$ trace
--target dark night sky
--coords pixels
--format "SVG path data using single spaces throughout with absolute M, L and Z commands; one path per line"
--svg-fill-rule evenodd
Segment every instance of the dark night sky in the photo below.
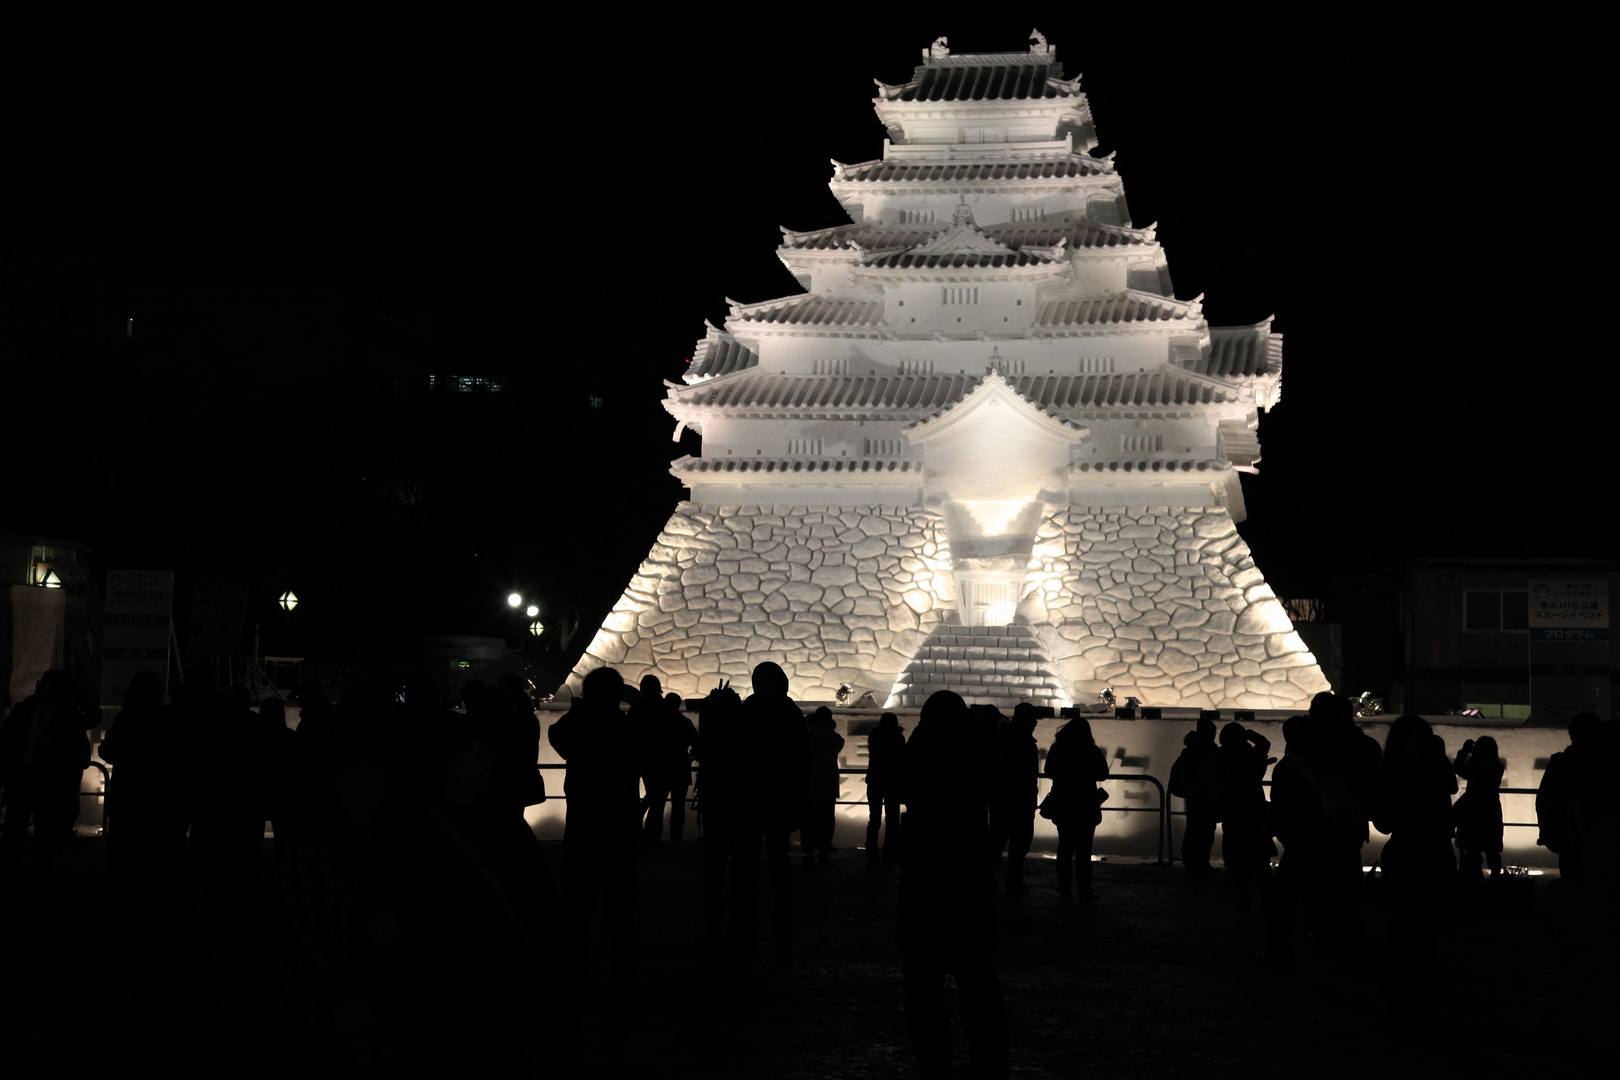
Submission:
M 678 378 L 705 319 L 723 320 L 726 296 L 753 302 L 794 291 L 773 253 L 780 226 L 813 229 L 845 220 L 826 187 L 832 158 L 855 163 L 881 154 L 871 81 L 905 82 L 924 45 L 943 32 L 958 52 L 1024 49 L 1031 19 L 828 13 L 789 32 L 675 21 L 570 35 L 548 26 L 463 20 L 435 26 L 159 27 L 48 51 L 13 142 L 6 214 L 20 237 L 6 255 L 8 371 L 70 382 L 80 393 L 19 419 L 21 379 L 8 378 L 13 439 L 65 453 L 69 477 L 130 456 L 106 432 L 137 398 L 147 427 L 173 427 L 176 416 L 229 411 L 145 461 L 157 500 L 138 514 L 119 481 L 87 479 L 52 491 L 11 481 L 4 529 L 72 536 L 96 547 L 100 563 L 187 559 L 173 535 L 239 551 L 260 580 L 302 572 L 284 552 L 320 544 L 323 515 L 296 496 L 302 470 L 374 472 L 396 461 L 458 460 L 460 500 L 444 497 L 449 471 L 409 545 L 384 522 L 355 527 L 396 592 L 450 572 L 481 597 L 512 582 L 586 606 L 611 603 L 676 497 L 660 379 Z M 1191 17 L 1115 7 L 1059 20 L 1032 16 L 1089 94 L 1104 152 L 1116 151 L 1136 225 L 1158 221 L 1179 297 L 1203 293 L 1212 323 L 1250 323 L 1274 312 L 1287 344 L 1283 402 L 1261 425 L 1265 462 L 1245 483 L 1252 519 L 1242 528 L 1280 593 L 1300 596 L 1411 556 L 1615 556 L 1593 506 L 1608 509 L 1607 361 L 1583 328 L 1606 283 L 1592 258 L 1601 198 L 1587 166 L 1589 66 L 1558 28 L 1483 28 L 1452 20 L 1312 24 L 1222 14 Z M 390 427 L 387 402 L 345 397 L 317 420 L 297 403 L 324 396 L 357 361 L 334 331 L 313 351 L 265 340 L 305 333 L 311 317 L 278 320 L 274 289 L 305 295 L 311 286 L 380 290 L 428 330 L 398 338 L 416 370 L 505 372 L 522 382 L 513 413 L 441 429 L 442 441 Z M 103 359 L 80 373 L 44 311 L 71 308 L 85 296 L 144 305 L 190 344 L 148 352 L 149 370 Z M 486 607 L 448 605 L 444 630 L 482 630 Z M 283 496 L 255 506 L 240 480 L 270 472 Z M 580 418 L 583 390 L 606 392 L 611 426 Z M 189 286 L 179 306 L 153 300 L 153 286 Z

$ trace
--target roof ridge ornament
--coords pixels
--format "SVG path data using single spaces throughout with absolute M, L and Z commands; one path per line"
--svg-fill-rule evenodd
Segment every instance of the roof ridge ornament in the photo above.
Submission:
M 923 50 L 923 57 L 925 61 L 936 58 L 942 59 L 950 55 L 947 36 L 938 36 L 931 45 Z
M 1031 55 L 1044 56 L 1050 59 L 1055 52 L 1054 47 L 1048 44 L 1046 37 L 1037 29 L 1032 29 L 1029 36 L 1032 43 L 1029 50 Z

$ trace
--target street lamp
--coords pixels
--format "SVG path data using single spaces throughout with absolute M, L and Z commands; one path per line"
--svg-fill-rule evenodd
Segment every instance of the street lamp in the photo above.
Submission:
M 539 607 L 531 603 L 526 609 L 525 614 L 532 619 L 539 615 Z
M 523 599 L 520 594 L 514 592 L 508 595 L 507 600 L 508 605 L 513 608 L 517 608 L 522 605 Z
M 294 592 L 290 589 L 282 593 L 278 599 L 278 603 L 286 612 L 290 613 L 297 605 L 299 601 Z
M 538 637 L 543 633 L 544 629 L 542 622 L 537 619 L 530 623 L 529 628 L 529 633 L 533 636 Z M 535 610 L 531 608 L 531 615 Z

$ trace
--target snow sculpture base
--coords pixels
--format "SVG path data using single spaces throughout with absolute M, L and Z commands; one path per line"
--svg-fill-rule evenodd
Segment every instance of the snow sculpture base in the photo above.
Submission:
M 932 629 L 954 610 L 949 553 L 941 518 L 920 510 L 890 507 L 706 507 L 681 502 L 568 682 L 575 691 L 588 670 L 611 663 L 632 683 L 647 673 L 657 674 L 669 691 L 701 697 L 721 679 L 736 680 L 745 697 L 753 666 L 768 659 L 781 665 L 790 678 L 795 698 L 830 701 L 844 681 L 883 697 Z
M 972 701 L 1092 702 L 1104 686 L 1152 705 L 1212 708 L 1302 708 L 1328 684 L 1259 571 L 1226 510 L 1161 507 L 1056 508 L 1040 520 L 1014 627 L 941 630 L 959 623 L 945 519 L 920 507 L 704 507 L 682 502 L 570 678 L 571 689 L 594 667 L 611 663 L 632 683 L 650 672 L 682 696 L 701 696 L 723 678 L 745 687 L 754 665 L 767 659 L 783 665 L 798 699 L 830 700 L 845 681 L 897 703 L 924 686 L 948 686 Z

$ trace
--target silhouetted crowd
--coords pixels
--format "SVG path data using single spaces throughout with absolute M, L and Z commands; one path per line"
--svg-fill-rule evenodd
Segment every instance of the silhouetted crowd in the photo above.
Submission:
M 573 706 L 545 735 L 565 764 L 566 818 L 560 888 L 524 812 L 548 797 L 537 763 L 542 728 L 521 680 L 463 687 L 463 711 L 449 709 L 431 680 L 365 679 L 334 706 L 314 681 L 299 688 L 300 724 L 289 729 L 282 702 L 183 686 L 167 706 L 156 674 L 137 676 L 99 752 L 112 767 L 106 828 L 115 892 L 129 908 L 158 916 L 196 904 L 228 904 L 271 881 L 294 1002 L 336 1062 L 416 1061 L 454 1067 L 527 1062 L 585 1006 L 578 995 L 541 1007 L 537 980 L 509 974 L 548 969 L 563 985 L 586 985 L 589 928 L 601 909 L 613 998 L 631 1008 L 642 979 L 636 927 L 638 849 L 661 845 L 684 840 L 695 762 L 702 858 L 701 943 L 713 955 L 747 963 L 766 939 L 772 963 L 795 961 L 793 833 L 806 864 L 829 861 L 845 741 L 827 708 L 804 716 L 779 665 L 755 667 L 748 697 L 723 683 L 696 704 L 698 724 L 653 675 L 630 689 L 612 667 L 590 671 Z M 1384 948 L 1390 1023 L 1417 1027 L 1437 976 L 1437 940 L 1456 894 L 1503 876 L 1502 761 L 1490 736 L 1467 740 L 1453 755 L 1423 718 L 1400 716 L 1382 746 L 1358 726 L 1349 700 L 1326 692 L 1284 725 L 1281 758 L 1260 732 L 1200 719 L 1172 768 L 1169 791 L 1186 802 L 1181 861 L 1191 877 L 1211 876 L 1216 827 L 1235 908 L 1261 907 L 1263 967 L 1292 970 L 1301 926 L 1315 950 L 1335 963 L 1360 963 L 1370 944 L 1362 919 L 1363 851 L 1373 830 L 1388 835 L 1378 865 L 1392 912 Z M 946 981 L 953 978 L 975 1076 L 1006 1076 L 1009 1028 L 996 967 L 995 892 L 998 876 L 1009 899 L 1028 892 L 1025 871 L 1037 814 L 1055 826 L 1060 901 L 1093 903 L 1092 850 L 1110 767 L 1083 716 L 1061 726 L 1045 756 L 1046 797 L 1034 706 L 1020 705 L 1009 717 L 944 690 L 929 698 L 910 737 L 889 712 L 867 734 L 865 862 L 874 870 L 899 867 L 898 946 L 908 1030 L 924 1078 L 953 1075 Z M 65 673 L 51 671 L 0 728 L 0 773 L 6 817 L 0 848 L 0 893 L 9 891 L 33 824 L 33 865 L 43 875 L 71 836 L 97 712 L 78 703 Z M 1594 897 L 1613 898 L 1619 861 L 1613 792 L 1616 727 L 1585 713 L 1570 723 L 1570 746 L 1549 761 L 1536 803 L 1542 843 L 1558 855 L 1563 878 Z M 768 895 L 769 934 L 758 928 L 762 892 Z

